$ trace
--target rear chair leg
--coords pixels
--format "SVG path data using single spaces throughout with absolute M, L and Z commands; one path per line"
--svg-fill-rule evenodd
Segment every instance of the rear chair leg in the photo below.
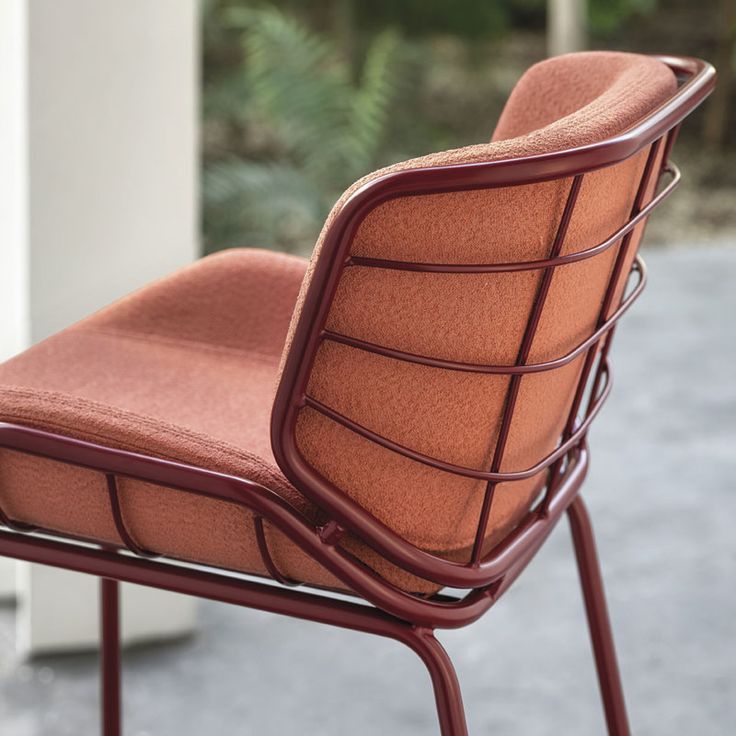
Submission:
M 467 727 L 461 693 L 455 670 L 448 655 L 431 630 L 419 628 L 410 628 L 406 636 L 397 637 L 417 653 L 424 663 L 429 673 L 433 687 L 440 727 L 441 736 L 468 736 Z
M 629 736 L 630 732 L 623 691 L 601 575 L 590 518 L 582 498 L 578 495 L 567 509 L 586 611 L 608 730 L 609 736 Z
M 121 695 L 119 613 L 119 583 L 115 580 L 100 578 L 100 614 L 101 636 L 100 656 L 101 660 L 101 691 L 102 713 L 101 732 L 103 736 L 121 736 Z

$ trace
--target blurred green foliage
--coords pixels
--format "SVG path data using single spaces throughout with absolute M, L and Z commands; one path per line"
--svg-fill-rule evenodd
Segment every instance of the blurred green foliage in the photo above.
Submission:
M 300 252 L 311 250 L 325 217 L 342 191 L 361 175 L 396 160 L 488 139 L 508 92 L 526 67 L 545 56 L 546 0 L 452 0 L 203 0 L 203 231 L 206 251 L 243 244 Z M 701 0 L 703 9 L 687 0 L 587 0 L 590 46 L 638 51 L 668 51 L 710 57 L 718 33 L 715 8 L 735 0 Z M 714 118 L 714 129 L 728 132 L 728 94 L 723 89 L 725 101 Z M 693 23 L 708 17 L 710 25 Z M 715 178 L 711 166 L 705 179 Z
M 272 7 L 226 7 L 215 32 L 231 34 L 243 54 L 226 74 L 205 87 L 204 112 L 210 127 L 220 127 L 220 151 L 216 144 L 208 151 L 203 180 L 204 226 L 208 248 L 240 242 L 297 251 L 305 241 L 313 242 L 330 207 L 342 190 L 359 176 L 375 167 L 385 135 L 390 105 L 395 94 L 399 43 L 397 33 L 386 29 L 371 39 L 361 66 L 359 79 L 353 82 L 349 66 L 329 39 L 308 29 L 296 19 Z
M 651 15 L 657 8 L 657 0 L 617 0 L 613 2 L 606 0 L 593 0 L 588 7 L 588 18 L 591 32 L 605 34 L 612 34 L 622 28 L 631 17 Z
M 502 37 L 512 26 L 543 29 L 545 20 L 546 0 L 506 0 L 499 2 L 479 2 L 475 0 L 399 0 L 373 0 L 369 3 L 353 1 L 358 19 L 363 28 L 379 28 L 389 24 L 399 28 L 408 37 L 442 34 L 459 36 L 469 41 L 484 40 Z

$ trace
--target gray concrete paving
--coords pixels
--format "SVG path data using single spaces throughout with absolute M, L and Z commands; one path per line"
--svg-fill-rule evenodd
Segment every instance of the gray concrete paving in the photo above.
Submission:
M 696 249 L 649 253 L 651 284 L 617 336 L 614 393 L 592 434 L 592 467 L 586 493 L 597 529 L 634 734 L 705 735 L 736 734 L 736 533 L 735 453 L 736 437 L 736 249 L 705 247 Z M 205 602 L 201 609 L 201 634 L 189 641 L 125 653 L 125 708 L 127 736 L 200 736 L 204 734 L 433 735 L 437 730 L 428 680 L 415 657 L 392 642 Z M 604 730 L 567 528 L 563 523 L 514 589 L 480 623 L 442 637 L 457 666 L 465 695 L 471 734 L 591 736 Z M 3 736 L 82 735 L 97 732 L 96 662 L 93 656 L 50 658 L 19 666 L 10 655 L 12 610 L 0 611 L 0 732 Z

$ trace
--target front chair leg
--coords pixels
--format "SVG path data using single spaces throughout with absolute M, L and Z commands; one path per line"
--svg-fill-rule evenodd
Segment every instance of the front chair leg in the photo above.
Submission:
M 102 715 L 101 730 L 102 736 L 121 736 L 121 689 L 120 664 L 119 584 L 117 581 L 100 577 L 100 614 L 101 636 L 100 654 Z
M 589 627 L 609 736 L 629 736 L 630 732 L 621 680 L 606 602 L 602 579 L 591 522 L 585 505 L 581 497 L 577 496 L 567 509 Z

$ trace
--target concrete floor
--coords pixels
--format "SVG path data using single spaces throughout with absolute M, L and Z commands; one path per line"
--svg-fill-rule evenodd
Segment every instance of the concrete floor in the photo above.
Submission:
M 597 531 L 634 734 L 721 736 L 736 732 L 736 487 L 736 368 L 736 249 L 710 248 L 648 253 L 651 284 L 619 333 L 615 351 L 616 389 L 592 434 L 592 466 L 586 493 Z M 124 680 L 126 736 L 192 736 L 234 734 L 269 736 L 398 734 L 408 736 L 438 733 L 429 683 L 419 661 L 398 645 L 356 634 L 203 602 L 200 634 L 191 641 L 126 652 Z M 477 624 L 442 637 L 457 666 L 465 697 L 471 734 L 588 736 L 605 732 L 566 525 L 561 523 L 545 549 L 500 604 Z M 93 656 L 53 658 L 18 665 L 11 656 L 12 610 L 0 610 L 0 733 L 4 736 L 81 736 L 97 732 L 96 660 Z

